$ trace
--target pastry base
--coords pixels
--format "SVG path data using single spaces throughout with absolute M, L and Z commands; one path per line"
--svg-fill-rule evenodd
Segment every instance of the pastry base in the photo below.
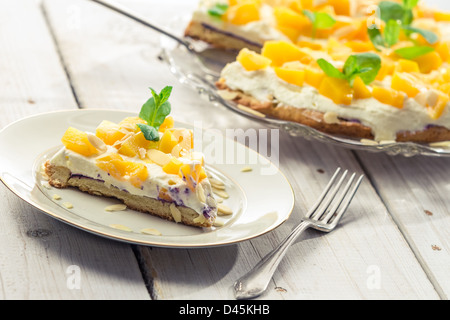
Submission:
M 181 212 L 181 219 L 180 223 L 191 226 L 198 227 L 211 227 L 213 224 L 213 219 L 201 219 L 201 222 L 193 220 L 199 217 L 198 213 L 192 209 L 182 206 L 178 206 L 170 202 L 160 200 L 147 197 L 137 196 L 121 190 L 115 187 L 105 185 L 104 182 L 86 177 L 78 176 L 73 176 L 68 168 L 60 166 L 53 166 L 47 161 L 45 165 L 45 172 L 49 178 L 49 184 L 54 187 L 59 188 L 75 187 L 84 192 L 94 195 L 99 196 L 116 198 L 121 201 L 131 209 L 141 212 L 147 213 L 171 221 L 175 221 L 170 208 L 172 204 Z

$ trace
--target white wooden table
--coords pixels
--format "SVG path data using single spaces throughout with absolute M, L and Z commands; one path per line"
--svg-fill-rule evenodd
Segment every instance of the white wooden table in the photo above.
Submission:
M 290 219 L 274 231 L 255 239 L 224 247 L 201 249 L 174 249 L 137 246 L 105 239 L 74 228 L 48 217 L 21 200 L 0 184 L 0 299 L 152 299 L 171 300 L 234 299 L 231 284 L 255 264 L 292 230 L 315 200 L 337 166 L 365 174 L 366 178 L 338 229 L 330 234 L 307 231 L 291 248 L 275 275 L 267 292 L 260 299 L 278 300 L 311 299 L 449 299 L 450 292 L 450 158 L 442 158 L 389 156 L 384 154 L 357 152 L 291 137 L 281 132 L 280 139 L 280 167 L 292 184 L 296 197 L 296 205 Z M 87 0 L 48 0 L 43 7 L 38 0 L 2 0 L 0 7 L 0 129 L 23 117 L 45 112 L 83 108 L 121 109 L 136 112 L 149 95 L 148 87 L 161 88 L 166 85 L 174 85 L 172 98 L 173 116 L 186 122 L 201 120 L 212 128 L 265 128 L 262 124 L 254 122 L 220 107 L 213 107 L 190 88 L 178 82 L 165 63 L 158 60 L 160 35 L 147 28 Z M 191 12 L 196 6 L 196 0 L 121 0 L 124 4 L 163 24 L 172 16 Z M 80 273 L 80 286 L 70 285 L 70 278 L 75 269 Z

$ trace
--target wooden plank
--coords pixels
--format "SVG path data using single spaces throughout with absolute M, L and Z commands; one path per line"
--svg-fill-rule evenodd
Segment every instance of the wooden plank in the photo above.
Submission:
M 50 218 L 21 200 L 1 184 L 0 189 L 0 244 L 0 299 L 145 299 L 149 297 L 134 255 L 130 246 L 106 240 L 81 231 Z M 78 108 L 52 38 L 38 2 L 31 0 L 5 0 L 0 5 L 0 50 L 2 54 L 0 61 L 0 129 L 16 120 L 39 113 L 74 109 Z
M 394 157 L 386 157 L 376 154 L 361 153 L 359 156 L 376 188 L 389 210 L 404 236 L 422 264 L 432 282 L 442 298 L 446 299 L 450 298 L 450 279 L 448 275 L 448 267 L 450 263 L 450 200 L 449 196 L 450 186 L 448 179 L 450 175 L 450 159 L 417 156 L 412 158 L 408 158 L 400 156 Z
M 367 179 L 343 221 L 344 226 L 326 236 L 313 231 L 307 232 L 291 249 L 272 282 L 269 291 L 262 298 L 275 299 L 323 299 L 328 298 L 383 299 L 439 299 L 438 295 L 373 186 Z M 86 1 L 74 0 L 63 2 L 51 0 L 47 2 L 46 11 L 49 17 L 79 100 L 87 108 L 109 107 L 138 111 L 142 102 L 149 98 L 145 88 L 152 85 L 157 89 L 172 83 L 175 88 L 172 100 L 174 117 L 189 123 L 201 119 L 207 128 L 264 128 L 261 124 L 252 122 L 220 108 L 212 108 L 210 104 L 199 99 L 197 93 L 177 83 L 164 64 L 158 61 L 158 35 L 128 19 Z M 295 138 L 282 133 L 280 137 L 280 167 L 291 181 L 297 197 L 297 204 L 290 220 L 271 233 L 253 240 L 227 247 L 191 250 L 137 247 L 150 279 L 151 295 L 156 299 L 233 299 L 231 284 L 254 265 L 291 231 L 318 196 L 337 165 L 359 172 L 364 172 L 353 152 Z M 147 1 L 122 1 L 141 13 L 162 22 L 175 11 L 183 12 L 196 6 L 197 0 L 181 1 L 170 0 L 156 5 Z M 76 32 L 67 28 L 67 7 L 77 7 L 84 21 Z M 113 25 L 117 28 L 127 32 L 112 32 Z

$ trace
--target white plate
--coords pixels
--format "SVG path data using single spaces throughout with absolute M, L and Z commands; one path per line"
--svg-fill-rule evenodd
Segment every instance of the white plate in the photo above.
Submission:
M 0 132 L 0 150 L 4 150 L 0 159 L 0 179 L 13 192 L 21 198 L 50 216 L 80 229 L 112 239 L 136 244 L 165 247 L 192 248 L 227 245 L 250 239 L 264 234 L 279 226 L 289 218 L 294 205 L 294 196 L 291 186 L 283 174 L 268 160 L 245 146 L 223 137 L 223 145 L 233 146 L 236 154 L 245 155 L 245 163 L 235 164 L 220 163 L 216 158 L 208 169 L 210 174 L 224 181 L 230 197 L 223 202 L 235 212 L 231 217 L 219 217 L 224 223 L 223 227 L 205 228 L 193 228 L 127 209 L 119 212 L 106 212 L 105 207 L 119 202 L 112 199 L 93 196 L 74 189 L 58 189 L 49 187 L 42 175 L 40 170 L 42 163 L 52 155 L 61 145 L 60 138 L 70 125 L 81 130 L 94 132 L 99 123 L 103 120 L 118 122 L 125 117 L 137 115 L 124 111 L 98 110 L 76 110 L 47 113 L 23 119 L 8 126 Z M 141 229 L 152 228 L 160 231 L 162 235 L 150 235 L 142 233 Z M 218 140 L 216 135 L 212 138 L 206 131 L 202 131 L 203 142 Z M 111 225 L 126 226 L 130 231 L 118 230 Z M 252 172 L 242 172 L 242 167 L 252 167 Z M 67 202 L 73 204 L 73 209 L 68 209 L 63 205 Z M 53 195 L 61 196 L 61 200 L 54 200 Z

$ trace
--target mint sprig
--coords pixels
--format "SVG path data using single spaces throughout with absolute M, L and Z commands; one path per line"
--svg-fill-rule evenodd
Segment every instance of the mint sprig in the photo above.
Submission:
M 316 38 L 317 30 L 320 29 L 328 29 L 334 26 L 336 22 L 336 20 L 330 15 L 324 12 L 313 12 L 307 9 L 303 10 L 303 14 L 311 21 L 313 28 L 312 34 L 312 38 Z
M 422 35 L 429 45 L 434 45 L 439 41 L 439 37 L 434 32 L 427 30 L 411 26 L 414 19 L 413 9 L 417 6 L 419 0 L 403 0 L 402 4 L 390 1 L 381 1 L 379 4 L 380 19 L 386 23 L 386 28 L 383 35 L 381 35 L 381 31 L 373 26 L 368 27 L 369 36 L 372 42 L 379 51 L 382 47 L 389 48 L 399 42 L 400 31 L 403 31 L 405 35 L 411 39 L 412 34 L 416 33 Z
M 374 81 L 381 67 L 381 58 L 376 54 L 368 52 L 370 53 L 363 53 L 350 56 L 346 61 L 343 68 L 343 71 L 338 70 L 334 65 L 324 59 L 319 59 L 317 62 L 326 75 L 332 77 L 347 80 L 352 87 L 355 79 L 358 75 L 365 84 L 369 84 Z
M 139 117 L 147 122 L 147 124 L 137 124 L 143 133 L 145 138 L 150 141 L 159 141 L 159 134 L 158 132 L 159 128 L 171 111 L 171 105 L 168 100 L 172 91 L 172 86 L 166 86 L 158 95 L 154 89 L 150 88 L 152 96 L 141 108 L 139 115 Z

